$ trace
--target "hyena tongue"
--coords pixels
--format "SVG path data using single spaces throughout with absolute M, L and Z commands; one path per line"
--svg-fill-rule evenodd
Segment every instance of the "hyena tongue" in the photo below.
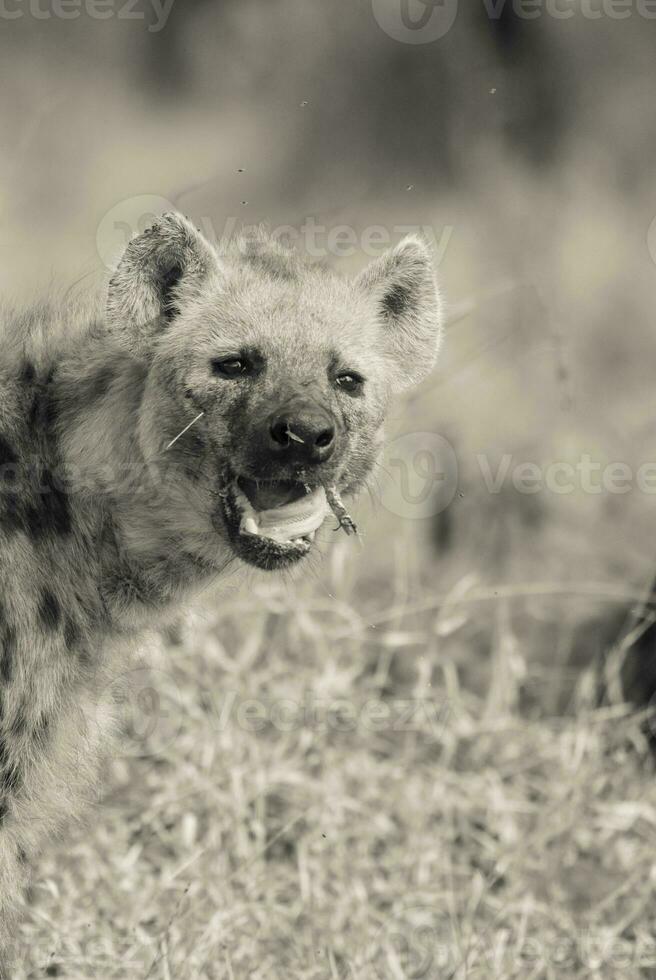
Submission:
M 256 511 L 265 511 L 283 506 L 305 496 L 306 490 L 302 484 L 289 481 L 255 481 L 241 476 L 238 482 L 249 501 Z

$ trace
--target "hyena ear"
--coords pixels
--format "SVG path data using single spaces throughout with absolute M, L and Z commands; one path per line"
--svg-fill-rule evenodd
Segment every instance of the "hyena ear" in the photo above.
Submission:
M 393 376 L 394 388 L 401 389 L 417 383 L 430 373 L 436 360 L 442 336 L 443 306 L 435 280 L 430 250 L 420 237 L 411 235 L 370 264 L 357 279 L 357 284 L 373 298 L 386 338 L 387 348 L 393 364 Z
M 219 258 L 209 243 L 193 225 L 180 214 L 169 212 L 158 218 L 154 225 L 129 243 L 109 283 L 106 313 L 108 326 L 134 354 L 147 355 L 155 339 L 178 314 L 185 301 L 192 301 L 213 274 L 221 272 Z

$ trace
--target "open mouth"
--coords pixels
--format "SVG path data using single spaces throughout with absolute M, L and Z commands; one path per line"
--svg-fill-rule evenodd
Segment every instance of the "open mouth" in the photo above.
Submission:
M 298 561 L 309 553 L 317 531 L 331 510 L 323 486 L 312 488 L 299 481 L 279 480 L 260 480 L 232 475 L 221 494 L 224 520 L 234 549 L 243 560 L 260 568 L 269 569 L 280 568 Z
M 256 481 L 240 477 L 237 481 L 236 499 L 242 515 L 240 533 L 260 537 L 281 544 L 309 547 L 329 510 L 323 486 L 314 490 L 294 481 Z

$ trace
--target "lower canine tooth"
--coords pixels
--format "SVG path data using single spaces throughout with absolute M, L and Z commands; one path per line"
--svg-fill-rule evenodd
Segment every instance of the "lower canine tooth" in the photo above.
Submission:
M 243 525 L 243 530 L 251 534 L 258 535 L 258 527 L 256 522 L 253 517 L 249 517 L 244 520 Z

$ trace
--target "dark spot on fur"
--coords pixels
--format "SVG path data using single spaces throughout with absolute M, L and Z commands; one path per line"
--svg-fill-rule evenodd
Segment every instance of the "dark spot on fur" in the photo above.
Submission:
M 22 784 L 22 775 L 19 766 L 15 763 L 10 761 L 6 741 L 0 738 L 0 790 L 2 794 L 0 797 L 0 809 L 4 807 L 3 815 L 7 813 L 6 796 L 17 791 Z
M 25 703 L 22 703 L 17 710 L 11 724 L 10 731 L 13 736 L 18 738 L 22 736 L 26 730 L 27 724 L 26 708 Z
M 23 366 L 21 371 L 20 378 L 21 383 L 26 384 L 32 384 L 36 375 L 35 367 L 30 361 L 26 361 Z
M 68 650 L 71 651 L 77 646 L 80 638 L 80 628 L 75 620 L 71 616 L 67 616 L 65 621 L 64 630 L 64 639 Z
M 48 393 L 42 392 L 34 396 L 30 410 L 29 416 L 30 426 L 33 428 L 41 427 L 47 429 L 51 428 L 55 422 L 57 417 L 57 409 L 54 398 Z
M 23 510 L 19 493 L 19 483 L 20 467 L 10 446 L 0 436 L 0 455 L 3 459 L 0 463 L 0 527 L 6 534 L 10 535 L 23 528 Z
M 5 683 L 9 683 L 13 679 L 14 659 L 16 648 L 16 630 L 7 624 L 2 632 L 0 647 L 0 677 Z
M 19 789 L 22 784 L 22 776 L 20 770 L 16 765 L 12 765 L 12 766 L 3 771 L 0 780 L 3 790 L 8 793 L 14 793 Z
M 76 411 L 92 405 L 107 393 L 115 377 L 114 367 L 110 365 L 102 365 L 95 371 L 81 379 L 75 387 L 75 399 Z
M 38 394 L 33 398 L 28 417 L 29 425 L 31 429 L 36 429 L 40 421 L 41 413 L 41 398 Z
M 22 523 L 25 530 L 32 539 L 39 540 L 44 534 L 43 521 L 40 511 L 33 505 L 31 504 L 26 507 Z
M 29 504 L 25 509 L 24 526 L 27 533 L 35 541 L 39 541 L 50 533 L 61 536 L 69 535 L 72 526 L 69 502 L 66 493 L 59 487 L 55 485 L 52 475 L 49 471 L 43 471 L 39 478 L 39 491 L 36 503 Z
M 92 381 L 95 393 L 95 397 L 99 398 L 105 395 L 114 380 L 114 368 L 110 365 L 104 365 L 92 376 Z
M 61 608 L 57 598 L 47 589 L 42 592 L 39 608 L 39 617 L 43 626 L 48 630 L 52 631 L 58 627 L 61 617 Z
M 58 535 L 68 535 L 71 530 L 71 518 L 68 497 L 62 489 L 51 484 L 48 490 L 44 491 L 41 496 L 42 511 L 48 528 Z
M 8 806 L 4 800 L 0 800 L 0 823 L 4 822 L 8 812 Z
M 0 466 L 0 489 L 13 486 L 17 483 L 19 471 L 17 465 L 13 464 L 5 464 Z M 12 492 L 11 490 L 6 492 Z
M 13 493 L 0 496 L 0 528 L 6 535 L 10 536 L 24 528 L 24 516 L 21 509 L 17 495 Z
M 51 395 L 45 397 L 43 408 L 43 421 L 46 428 L 52 428 L 56 421 L 58 416 L 58 409 L 54 397 Z
M 203 437 L 197 432 L 190 430 L 186 435 L 183 447 L 185 454 L 185 472 L 193 479 L 197 479 L 200 475 L 203 469 L 205 463 L 206 443 Z
M 58 414 L 58 404 L 52 383 L 54 376 L 54 367 L 45 379 L 40 382 L 31 403 L 28 422 L 39 438 L 40 451 L 37 461 L 30 466 L 30 493 L 22 499 L 22 504 L 11 514 L 4 508 L 5 518 L 4 523 L 10 528 L 20 527 L 35 543 L 50 535 L 67 536 L 71 530 L 71 518 L 70 503 L 65 489 L 56 475 L 59 471 L 56 425 Z M 0 505 L 0 516 L 4 512 Z
M 5 437 L 0 434 L 0 466 L 8 464 L 15 464 L 19 461 L 15 451 Z
M 122 570 L 118 570 L 108 576 L 104 584 L 106 592 L 112 603 L 118 603 L 120 607 L 128 607 L 134 604 L 149 604 L 148 590 L 140 580 L 138 574 Z
M 400 316 L 407 310 L 410 304 L 411 297 L 411 293 L 408 287 L 398 284 L 396 284 L 392 289 L 387 292 L 383 299 L 383 306 L 386 312 L 394 316 Z

